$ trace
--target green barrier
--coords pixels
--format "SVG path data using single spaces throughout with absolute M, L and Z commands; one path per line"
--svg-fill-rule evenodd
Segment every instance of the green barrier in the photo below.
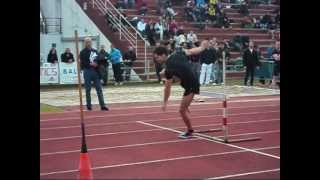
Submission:
M 272 79 L 273 77 L 274 66 L 274 62 L 272 61 L 260 61 L 261 63 L 261 65 L 259 69 L 256 69 L 255 73 L 255 77 L 264 77 L 266 79 Z

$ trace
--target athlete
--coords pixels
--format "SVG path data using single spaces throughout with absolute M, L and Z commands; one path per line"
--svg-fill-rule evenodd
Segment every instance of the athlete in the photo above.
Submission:
M 162 110 L 166 111 L 168 100 L 170 96 L 172 83 L 174 78 L 180 79 L 181 85 L 185 91 L 181 103 L 179 111 L 182 118 L 184 122 L 187 127 L 187 131 L 179 135 L 179 139 L 180 138 L 184 139 L 192 137 L 192 134 L 194 131 L 191 125 L 190 119 L 187 113 L 189 111 L 188 107 L 189 107 L 192 101 L 195 94 L 199 94 L 200 86 L 198 78 L 196 74 L 192 69 L 187 56 L 199 54 L 209 46 L 208 40 L 204 40 L 199 47 L 194 48 L 190 49 L 184 49 L 180 48 L 170 55 L 168 55 L 168 51 L 166 47 L 159 46 L 153 52 L 156 63 L 165 64 L 165 69 L 162 71 L 166 79 L 165 83 L 164 94 L 164 101 L 162 106 Z

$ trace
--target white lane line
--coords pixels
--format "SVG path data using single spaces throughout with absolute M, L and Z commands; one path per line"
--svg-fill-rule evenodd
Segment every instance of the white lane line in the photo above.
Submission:
M 148 161 L 144 161 L 131 163 L 120 164 L 105 166 L 101 166 L 93 167 L 90 169 L 95 170 L 111 168 L 121 167 L 128 166 L 139 165 L 155 163 L 172 161 L 181 160 L 191 159 L 198 158 L 214 156 L 224 155 L 241 153 L 248 152 L 248 150 L 239 150 L 235 151 L 230 151 L 218 153 L 205 154 L 189 156 L 185 156 L 173 158 L 161 159 Z M 78 169 L 73 169 L 71 170 L 60 171 L 46 172 L 40 173 L 40 176 L 44 176 L 58 174 L 63 174 L 67 173 L 78 172 Z M 256 150 L 263 150 L 274 149 L 278 149 L 281 147 L 279 146 L 273 146 L 271 147 L 258 148 L 254 149 L 253 149 L 249 151 Z
M 280 171 L 280 168 L 276 168 L 278 169 L 273 169 L 261 171 L 257 171 L 245 173 L 236 174 L 223 176 L 215 177 L 206 178 L 205 180 L 213 180 L 222 179 L 235 177 L 244 176 L 258 174 L 271 172 L 275 172 Z
M 136 113 L 118 114 L 108 114 L 104 115 L 88 116 L 84 117 L 87 119 L 97 118 L 110 117 L 130 116 L 141 115 L 157 114 L 162 113 L 160 110 L 160 106 L 155 106 L 158 107 L 159 107 L 159 111 L 151 112 Z M 40 120 L 40 122 L 60 121 L 71 120 L 76 120 L 80 118 L 78 117 L 62 117 L 58 118 L 52 118 L 44 120 Z M 222 109 L 220 108 L 208 108 L 206 109 L 197 109 L 197 111 L 204 111 L 209 110 Z M 167 111 L 167 113 L 171 113 L 172 112 L 176 113 L 178 111 L 174 110 L 176 111 Z M 251 106 L 253 107 L 257 107 L 257 108 L 261 107 L 265 107 L 263 106 Z M 278 105 L 270 105 L 273 106 L 280 106 Z M 243 107 L 239 107 L 237 108 L 241 108 Z M 221 104 L 221 102 L 218 103 Z M 210 104 L 212 104 L 211 102 Z
M 88 149 L 89 152 L 93 151 L 104 150 L 120 148 L 137 147 L 142 146 L 153 145 L 164 144 L 175 143 L 187 141 L 188 140 L 184 140 L 180 139 L 179 140 L 161 141 L 152 142 L 148 143 L 133 144 L 125 145 L 116 146 L 104 147 Z M 62 154 L 75 153 L 79 153 L 80 151 L 80 149 L 76 149 L 78 150 L 63 151 L 48 153 L 40 153 L 40 156 L 45 156 L 49 155 Z M 201 139 L 197 139 L 193 138 L 195 139 L 189 139 L 193 141 L 199 140 Z
M 271 101 L 277 101 L 281 99 L 279 98 L 264 98 L 266 99 L 262 99 L 244 100 L 231 100 L 227 102 L 232 103 L 250 102 L 257 102 L 262 101 L 260 102 Z M 122 108 L 124 107 L 112 108 L 112 110 L 121 110 L 136 109 L 140 109 L 151 108 L 160 107 L 160 105 L 154 105 L 150 106 L 136 106 L 128 107 Z M 191 107 L 192 106 L 210 105 L 220 104 L 222 102 L 211 101 L 213 102 L 206 102 L 196 103 L 192 103 Z M 41 113 L 41 115 L 61 114 L 68 113 L 81 112 L 79 111 L 81 110 L 74 110 L 70 111 L 61 112 L 49 113 Z M 180 106 L 180 103 L 176 103 L 168 105 L 168 107 L 173 107 Z M 162 102 L 154 102 L 159 104 Z M 212 99 L 211 97 L 210 99 Z
M 113 125 L 120 125 L 124 124 L 137 123 L 134 121 L 125 121 L 123 122 L 103 123 L 91 123 L 86 125 L 86 127 L 102 126 Z M 281 112 L 279 111 L 266 111 L 260 112 L 262 111 L 256 111 L 258 112 L 240 113 L 231 113 L 227 115 L 231 116 L 244 115 L 261 114 L 271 113 L 276 112 Z M 74 126 L 61 126 L 46 128 L 40 128 L 40 130 L 50 130 L 61 129 L 76 128 L 80 128 L 80 126 L 78 125 Z M 144 120 L 144 122 L 153 122 L 171 120 L 176 120 L 181 118 L 162 118 L 164 119 L 150 120 Z M 192 116 L 192 118 L 197 118 L 214 117 L 219 117 L 223 115 L 221 114 L 222 115 L 218 114 L 220 115 L 216 115 L 198 116 Z
M 89 134 L 86 135 L 86 137 L 102 136 L 109 135 L 127 134 L 132 133 L 148 132 L 153 131 L 159 131 L 159 128 L 155 128 L 157 129 L 142 130 L 126 131 L 121 131 L 110 133 Z M 276 118 L 274 119 L 257 120 L 251 121 L 237 122 L 233 123 L 229 123 L 230 125 L 239 124 L 256 123 L 274 121 L 278 121 L 281 119 L 277 118 Z M 48 138 L 44 138 L 40 139 L 40 141 L 44 141 L 59 140 L 72 139 L 76 138 L 80 138 L 83 136 L 64 136 L 66 137 Z M 220 123 L 212 123 L 214 124 L 209 124 L 193 126 L 196 127 L 200 127 L 217 126 L 222 124 Z M 185 126 L 180 126 L 178 127 L 172 127 L 176 129 L 182 128 L 185 128 Z
M 89 152 L 93 151 L 104 150 L 120 148 L 134 147 L 151 145 L 162 144 L 171 143 L 182 142 L 186 140 L 179 140 L 160 141 L 159 141 L 147 143 L 133 144 L 124 145 L 116 146 L 103 147 L 95 148 L 88 149 Z M 234 134 L 228 135 L 231 137 L 241 136 L 248 135 L 267 134 L 275 133 L 279 133 L 281 131 L 279 130 L 271 130 L 269 131 L 263 131 L 251 133 Z M 40 156 L 44 156 L 60 154 L 77 153 L 81 150 L 79 149 L 75 150 L 63 151 L 44 153 L 40 153 Z M 201 139 L 197 139 L 194 138 L 189 140 L 199 140 Z M 222 136 L 217 136 L 220 137 L 224 137 Z M 158 128 L 155 130 L 159 130 Z
M 198 138 L 214 142 L 221 144 L 225 144 L 224 145 L 236 148 L 248 151 L 258 154 L 274 158 L 279 159 L 281 158 L 278 156 L 273 155 L 266 153 L 254 150 L 247 148 L 242 147 L 235 145 L 221 142 L 205 138 L 197 136 Z M 136 121 L 139 123 L 144 124 L 148 126 L 155 127 L 166 130 L 173 132 L 180 133 L 184 133 L 181 131 L 170 128 L 165 127 L 152 124 L 143 122 L 141 121 Z

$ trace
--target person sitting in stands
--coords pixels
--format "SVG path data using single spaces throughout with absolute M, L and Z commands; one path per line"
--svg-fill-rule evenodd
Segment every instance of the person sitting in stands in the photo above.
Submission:
M 138 22 L 137 27 L 138 31 L 143 35 L 145 35 L 146 22 L 145 24 L 144 19 L 142 19 Z

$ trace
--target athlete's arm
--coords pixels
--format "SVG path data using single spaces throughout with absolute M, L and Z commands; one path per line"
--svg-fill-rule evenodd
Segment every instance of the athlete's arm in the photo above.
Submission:
M 185 52 L 187 56 L 194 55 L 196 55 L 200 53 L 204 50 L 209 46 L 208 40 L 203 40 L 205 41 L 202 41 L 200 46 L 198 47 L 197 47 L 190 49 L 184 49 Z
M 162 109 L 164 112 L 166 109 L 168 100 L 170 96 L 172 83 L 173 79 L 167 79 L 165 82 L 164 95 L 164 99 Z

